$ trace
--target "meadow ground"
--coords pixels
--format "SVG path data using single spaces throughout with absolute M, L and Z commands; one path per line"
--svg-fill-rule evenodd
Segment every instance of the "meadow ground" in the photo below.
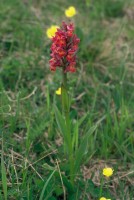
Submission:
M 134 199 L 134 2 L 131 0 L 71 0 L 56 0 L 52 1 L 46 0 L 0 0 L 0 143 L 1 147 L 0 152 L 1 157 L 0 176 L 0 199 L 15 200 L 45 200 L 68 199 L 73 200 L 83 199 L 96 200 L 100 198 L 100 192 L 109 199 L 114 200 L 130 200 Z M 78 56 L 77 72 L 73 74 L 68 75 L 70 93 L 72 94 L 72 99 L 70 116 L 73 121 L 79 120 L 79 142 L 89 130 L 88 144 L 88 148 L 83 159 L 80 172 L 76 177 L 77 186 L 73 192 L 64 176 L 66 169 L 66 159 L 63 154 L 63 140 L 56 123 L 53 105 L 54 101 L 60 108 L 60 97 L 55 95 L 55 90 L 60 87 L 61 79 L 61 75 L 60 70 L 53 73 L 49 70 L 50 48 L 51 41 L 46 35 L 46 30 L 52 25 L 56 25 L 60 26 L 62 21 L 66 21 L 70 20 L 65 16 L 64 11 L 69 6 L 74 6 L 77 11 L 77 15 L 70 19 L 75 24 L 76 32 L 81 41 Z M 106 166 L 112 167 L 115 171 L 110 179 L 104 178 L 102 187 L 102 169 Z M 54 175 L 56 169 L 62 176 Z M 61 165 L 65 162 L 64 166 Z

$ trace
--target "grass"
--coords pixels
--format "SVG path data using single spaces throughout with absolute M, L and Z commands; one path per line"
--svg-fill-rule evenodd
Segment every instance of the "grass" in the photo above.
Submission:
M 76 26 L 76 32 L 81 40 L 78 58 L 79 58 L 77 74 L 69 74 L 69 88 L 72 95 L 72 104 L 70 116 L 73 121 L 79 120 L 79 140 L 84 137 L 85 133 L 90 132 L 87 153 L 83 160 L 83 164 L 81 168 L 81 172 L 77 177 L 77 188 L 74 195 L 70 199 L 80 199 L 80 195 L 84 199 L 98 199 L 97 195 L 100 184 L 100 175 L 103 168 L 107 165 L 114 168 L 114 176 L 109 180 L 105 180 L 104 195 L 110 194 L 110 199 L 131 200 L 134 198 L 134 192 L 133 188 L 134 180 L 134 124 L 133 120 L 134 116 L 134 93 L 133 56 L 134 50 L 133 46 L 134 42 L 133 37 L 133 17 L 132 13 L 134 4 L 131 0 L 126 1 L 122 0 L 103 0 L 89 1 L 71 0 L 67 1 L 55 0 L 53 3 L 49 1 L 36 1 L 0 0 L 0 22 L 1 26 L 0 35 L 0 130 L 1 158 L 0 199 L 18 200 L 23 199 L 25 200 L 42 199 L 46 200 L 63 199 L 64 193 L 69 194 L 73 190 L 64 173 L 68 168 L 66 161 L 63 155 L 63 140 L 58 129 L 55 118 L 53 107 L 54 100 L 60 108 L 60 98 L 54 95 L 56 89 L 60 86 L 61 76 L 58 71 L 54 74 L 49 71 L 49 54 L 50 42 L 45 33 L 46 29 L 53 24 L 60 25 L 63 20 L 67 20 L 64 15 L 64 11 L 69 5 L 74 5 L 78 11 L 77 16 L 72 19 Z M 95 127 L 94 132 L 90 131 Z

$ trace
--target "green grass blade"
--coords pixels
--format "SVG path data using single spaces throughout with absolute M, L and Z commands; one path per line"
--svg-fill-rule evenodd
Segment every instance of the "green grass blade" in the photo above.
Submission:
M 7 183 L 6 170 L 3 157 L 3 139 L 2 142 L 2 148 L 1 161 L 1 168 L 2 180 L 2 184 L 4 195 L 4 199 L 7 200 Z
M 54 170 L 49 177 L 46 182 L 41 193 L 39 200 L 45 200 L 44 196 L 43 198 L 44 194 L 44 193 L 48 184 L 49 184 L 49 182 L 53 176 L 56 170 Z

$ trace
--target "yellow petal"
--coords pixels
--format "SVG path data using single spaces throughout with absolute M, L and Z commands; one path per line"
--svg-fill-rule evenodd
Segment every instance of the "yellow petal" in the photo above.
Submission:
M 98 200 L 110 200 L 112 199 L 107 199 L 104 197 L 102 197 Z
M 107 177 L 113 176 L 112 175 L 114 170 L 111 168 L 104 168 L 103 171 L 103 175 Z
M 102 197 L 98 200 L 108 200 L 104 197 Z
M 59 95 L 61 95 L 61 88 L 58 88 L 58 90 L 56 90 L 56 94 Z
M 76 15 L 76 11 L 75 7 L 71 6 L 69 8 L 65 10 L 65 15 L 68 17 L 74 17 L 72 16 Z
M 57 30 L 57 28 L 60 28 L 58 26 L 54 25 L 51 26 L 51 27 L 47 29 L 46 33 L 48 38 L 53 38 L 51 37 L 55 36 L 55 34 Z

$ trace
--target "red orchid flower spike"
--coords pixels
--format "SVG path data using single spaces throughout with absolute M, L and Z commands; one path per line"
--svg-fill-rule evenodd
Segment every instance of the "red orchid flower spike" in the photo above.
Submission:
M 51 57 L 52 57 L 49 62 L 50 64 L 50 70 L 52 71 L 56 71 L 56 68 L 59 67 L 63 68 L 64 73 L 68 72 L 72 72 L 72 73 L 76 71 L 75 64 L 76 66 L 76 54 L 78 49 L 78 45 L 80 41 L 80 40 L 74 32 L 74 27 L 73 23 L 70 23 L 68 26 L 64 21 L 62 24 L 62 27 L 58 29 L 57 30 L 54 37 L 52 38 L 51 53 Z

